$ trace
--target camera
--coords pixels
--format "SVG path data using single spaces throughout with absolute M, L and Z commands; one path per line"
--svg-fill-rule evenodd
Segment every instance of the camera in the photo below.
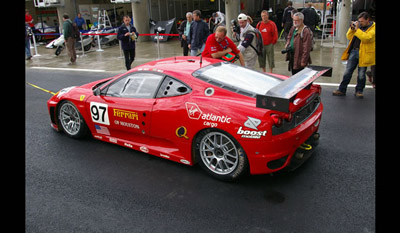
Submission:
M 350 26 L 353 30 L 356 26 L 356 22 L 358 21 L 352 21 Z
M 231 19 L 231 25 L 233 29 L 233 32 L 239 33 L 240 35 L 240 26 L 237 21 L 233 19 L 232 21 Z
M 291 51 L 292 50 L 290 46 L 289 47 L 282 50 L 281 51 L 282 54 L 285 54 Z

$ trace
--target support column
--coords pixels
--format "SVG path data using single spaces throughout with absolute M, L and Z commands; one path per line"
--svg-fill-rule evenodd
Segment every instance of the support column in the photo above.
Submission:
M 62 33 L 63 23 L 63 17 L 64 13 L 67 13 L 72 21 L 73 21 L 76 16 L 75 1 L 73 0 L 64 0 L 64 6 L 58 6 L 56 7 L 57 11 L 59 25 L 60 33 Z
M 340 9 L 340 11 L 337 18 L 338 18 L 340 22 L 339 23 L 338 33 L 339 39 L 339 43 L 344 44 L 348 43 L 347 42 L 346 34 L 350 24 L 351 18 L 351 13 L 352 9 L 351 0 L 342 0 L 338 8 Z
M 239 14 L 240 4 L 240 0 L 225 0 L 225 12 L 226 22 L 227 32 L 227 36 L 232 39 L 232 34 L 231 25 L 230 23 L 232 19 L 237 19 L 237 17 Z
M 131 3 L 132 7 L 132 12 L 133 22 L 135 27 L 139 33 L 150 33 L 149 19 L 149 15 L 148 13 L 149 9 L 149 5 L 148 0 L 142 0 L 138 2 L 133 2 Z M 149 36 L 142 36 L 144 37 L 139 36 L 138 40 L 139 42 L 143 41 L 147 41 L 151 39 Z

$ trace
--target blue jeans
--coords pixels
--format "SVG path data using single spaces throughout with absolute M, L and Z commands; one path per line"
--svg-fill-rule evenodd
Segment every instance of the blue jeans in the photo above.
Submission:
M 354 50 L 353 48 L 350 53 L 347 63 L 346 69 L 343 78 L 342 82 L 341 82 L 339 87 L 339 91 L 346 93 L 347 87 L 351 80 L 353 72 L 357 68 L 359 61 L 359 50 Z M 358 67 L 357 86 L 356 84 L 355 90 L 356 92 L 360 92 L 362 93 L 366 83 L 366 73 L 367 67 Z
M 205 43 L 204 43 L 201 48 L 191 49 L 190 52 L 191 57 L 192 56 L 196 56 L 199 50 L 200 50 L 200 54 L 201 53 L 204 51 L 205 47 Z
M 29 39 L 25 39 L 25 52 L 27 57 L 31 57 L 30 46 L 30 39 L 28 38 Z

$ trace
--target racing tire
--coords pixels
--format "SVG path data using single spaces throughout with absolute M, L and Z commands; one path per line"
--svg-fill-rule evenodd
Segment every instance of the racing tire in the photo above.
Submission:
M 84 47 L 84 51 L 89 51 L 92 46 L 91 43 L 85 46 Z
M 224 131 L 215 129 L 207 129 L 201 132 L 200 132 L 195 141 L 195 151 L 196 161 L 198 161 L 202 169 L 204 170 L 213 177 L 225 181 L 235 181 L 248 171 L 248 162 L 247 157 L 243 149 L 233 137 Z
M 63 101 L 58 108 L 57 113 L 57 117 L 62 130 L 64 132 L 70 137 L 77 139 L 79 139 L 85 137 L 88 133 L 88 128 L 82 116 L 79 112 L 75 105 L 72 102 L 68 101 Z
M 64 48 L 65 47 L 59 46 L 58 46 L 55 52 L 56 57 L 57 56 L 61 53 Z

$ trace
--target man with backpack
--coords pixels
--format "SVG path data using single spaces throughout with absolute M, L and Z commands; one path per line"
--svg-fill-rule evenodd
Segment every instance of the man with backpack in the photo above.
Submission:
M 69 65 L 74 64 L 75 64 L 76 60 L 76 56 L 75 47 L 76 38 L 79 37 L 79 28 L 77 31 L 77 27 L 75 24 L 75 29 L 72 22 L 69 18 L 69 15 L 65 13 L 63 16 L 63 22 L 64 20 L 63 27 L 63 33 L 67 50 L 68 52 L 68 56 L 70 57 L 70 61 Z
M 272 73 L 275 66 L 274 61 L 274 44 L 276 44 L 278 37 L 278 32 L 276 24 L 271 20 L 269 20 L 269 15 L 267 10 L 263 10 L 261 13 L 262 22 L 261 20 L 257 25 L 256 28 L 257 29 L 261 32 L 263 44 L 263 52 L 262 54 L 258 56 L 259 65 L 263 70 L 263 72 L 266 72 L 266 60 L 268 59 L 269 68 L 269 72 Z
M 245 68 L 246 67 L 254 70 L 257 59 L 259 52 L 257 48 L 257 42 L 258 38 L 255 30 L 248 21 L 248 16 L 242 13 L 238 15 L 238 20 L 240 27 L 240 42 L 238 47 L 239 51 L 243 54 L 245 64 Z M 236 33 L 234 32 L 233 38 L 236 38 Z
M 292 71 L 292 75 L 293 75 L 305 68 L 307 65 L 311 64 L 311 60 L 310 53 L 312 49 L 313 39 L 313 34 L 310 28 L 303 24 L 304 16 L 301 12 L 293 14 L 293 26 L 290 30 L 288 35 L 286 39 L 286 43 L 285 48 L 281 53 L 286 53 L 286 61 L 289 61 L 288 70 Z

